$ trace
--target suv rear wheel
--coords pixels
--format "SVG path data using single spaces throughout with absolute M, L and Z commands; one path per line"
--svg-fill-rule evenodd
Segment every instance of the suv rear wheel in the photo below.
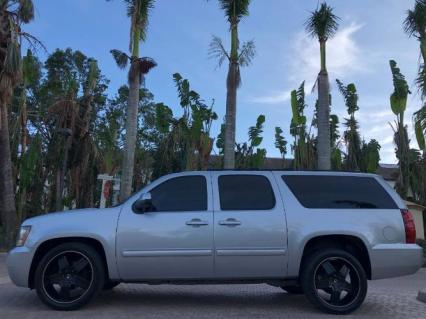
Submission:
M 302 268 L 301 283 L 304 292 L 309 301 L 326 313 L 339 314 L 347 314 L 357 309 L 363 302 L 366 296 L 367 290 L 367 277 L 365 271 L 359 261 L 352 254 L 340 249 L 324 249 L 326 250 L 317 251 L 308 257 Z
M 45 304 L 54 309 L 59 310 L 74 310 L 79 308 L 88 303 L 101 289 L 104 285 L 105 275 L 103 261 L 95 249 L 85 244 L 73 242 L 61 244 L 49 251 L 41 260 L 35 272 L 35 286 L 38 296 Z

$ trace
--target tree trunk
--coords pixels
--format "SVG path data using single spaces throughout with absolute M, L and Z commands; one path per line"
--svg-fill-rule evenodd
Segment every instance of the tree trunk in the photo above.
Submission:
M 318 110 L 317 115 L 318 127 L 317 148 L 318 160 L 317 165 L 319 170 L 330 170 L 331 166 L 330 124 L 330 108 L 329 87 L 329 83 L 328 74 L 326 70 L 322 70 L 318 76 Z
M 56 203 L 56 211 L 62 211 L 63 209 L 63 197 L 65 185 L 65 175 L 67 171 L 68 165 L 69 150 L 71 149 L 73 132 L 72 134 L 66 138 L 66 140 L 64 150 L 64 154 L 62 162 L 62 165 L 59 171 L 59 175 L 58 179 L 59 185 L 57 186 Z
M 14 243 L 17 226 L 17 219 L 14 195 L 14 188 L 12 174 L 12 168 L 10 148 L 8 124 L 7 107 L 6 103 L 1 103 L 0 108 L 1 119 L 0 138 L 0 207 L 2 222 L 5 233 L 5 241 L 4 245 L 7 247 L 11 247 Z
M 224 156 L 224 169 L 235 169 L 235 141 L 236 119 L 237 88 L 238 68 L 238 64 L 235 62 L 231 62 L 228 70 L 227 87 L 226 107 L 225 126 Z
M 425 39 L 421 39 L 420 42 L 420 46 L 421 52 L 423 59 L 423 63 L 426 64 L 426 37 Z
M 132 194 L 132 185 L 134 170 L 134 163 L 136 143 L 137 131 L 138 107 L 139 98 L 140 82 L 139 72 L 135 72 L 131 69 L 137 66 L 132 65 L 130 68 L 129 85 L 129 94 L 127 111 L 126 116 L 126 127 L 125 145 L 124 149 L 120 189 L 120 202 L 126 199 Z

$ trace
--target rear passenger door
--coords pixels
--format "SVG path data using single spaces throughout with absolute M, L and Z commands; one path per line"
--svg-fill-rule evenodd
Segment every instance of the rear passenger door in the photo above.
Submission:
M 258 278 L 273 278 L 286 276 L 287 266 L 287 235 L 285 214 L 277 185 L 271 172 L 212 172 L 212 178 L 214 195 L 214 229 L 215 251 L 215 278 L 229 279 Z

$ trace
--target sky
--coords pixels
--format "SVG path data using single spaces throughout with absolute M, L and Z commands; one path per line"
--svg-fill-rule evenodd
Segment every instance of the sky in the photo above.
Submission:
M 373 138 L 381 142 L 381 163 L 395 163 L 393 132 L 389 124 L 396 119 L 390 108 L 389 97 L 393 90 L 389 59 L 395 59 L 414 93 L 409 97 L 406 118 L 413 147 L 417 147 L 413 133 L 411 119 L 412 113 L 420 108 L 420 98 L 414 83 L 419 62 L 419 45 L 415 38 L 409 38 L 404 34 L 402 26 L 407 10 L 413 7 L 414 0 L 328 0 L 328 4 L 334 7 L 335 13 L 341 18 L 339 30 L 334 38 L 329 41 L 327 49 L 328 57 L 327 63 L 331 83 L 332 113 L 337 114 L 342 123 L 347 115 L 345 104 L 334 82 L 338 78 L 346 84 L 355 83 L 358 89 L 360 110 L 356 115 L 360 125 L 361 136 L 367 141 Z M 282 128 L 290 145 L 292 141 L 289 131 L 291 117 L 290 92 L 305 80 L 308 106 L 305 112 L 310 122 L 316 97 L 316 91 L 312 91 L 320 65 L 318 42 L 305 34 L 304 23 L 311 11 L 317 7 L 318 0 L 251 0 L 250 15 L 241 21 L 239 29 L 240 42 L 254 40 L 257 52 L 252 65 L 241 70 L 242 85 L 238 92 L 237 119 L 237 142 L 248 141 L 247 129 L 255 124 L 257 116 L 263 113 L 266 117 L 262 147 L 266 148 L 268 156 L 279 157 L 279 152 L 274 146 L 274 128 L 278 126 Z M 212 125 L 212 136 L 217 136 L 225 113 L 226 83 L 227 65 L 217 68 L 217 61 L 208 57 L 209 45 L 213 35 L 221 37 L 227 49 L 230 45 L 229 26 L 216 0 L 157 0 L 150 16 L 146 42 L 141 44 L 140 51 L 141 56 L 153 57 L 159 65 L 146 76 L 146 86 L 154 95 L 156 102 L 162 102 L 171 107 L 175 115 L 181 115 L 181 110 L 172 77 L 173 73 L 178 72 L 190 81 L 191 86 L 209 105 L 214 99 L 214 109 L 220 118 Z M 123 0 L 35 0 L 35 20 L 24 27 L 25 31 L 39 38 L 51 54 L 56 48 L 64 49 L 70 47 L 98 60 L 102 72 L 110 81 L 108 93 L 112 98 L 122 84 L 126 84 L 127 73 L 117 67 L 109 51 L 113 49 L 128 50 L 129 34 L 129 22 Z M 37 53 L 43 61 L 47 56 L 41 50 Z M 289 149 L 286 157 L 292 157 Z M 345 130 L 342 124 L 339 131 Z

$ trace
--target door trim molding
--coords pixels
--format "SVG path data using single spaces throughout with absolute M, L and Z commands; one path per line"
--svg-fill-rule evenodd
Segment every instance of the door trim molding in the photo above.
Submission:
M 286 255 L 286 250 L 284 249 L 217 249 L 216 251 L 216 255 L 219 256 L 277 256 Z
M 125 257 L 177 257 L 206 256 L 211 256 L 213 253 L 211 249 L 199 249 L 195 250 L 191 249 L 177 249 L 175 250 L 126 250 L 122 251 L 122 256 Z

